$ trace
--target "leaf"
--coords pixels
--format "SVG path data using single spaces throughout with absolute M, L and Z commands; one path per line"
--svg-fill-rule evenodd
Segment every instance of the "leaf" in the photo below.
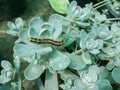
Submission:
M 8 61 L 7 60 L 3 60 L 1 63 L 2 68 L 3 68 L 7 70 L 13 70 L 12 64 Z
M 58 82 L 57 73 L 56 72 L 52 73 L 47 70 L 45 76 L 45 90 L 58 90 Z
M 106 65 L 106 69 L 108 70 L 112 70 L 114 67 L 114 63 L 112 61 L 110 62 Z
M 0 75 L 0 83 L 3 84 L 4 84 L 10 81 L 12 79 L 10 78 L 5 77 L 7 76 Z
M 102 66 L 100 66 L 100 72 L 99 77 L 100 79 L 107 78 L 109 74 L 108 69 L 107 71 L 106 67 Z
M 43 72 L 45 68 L 43 65 L 31 63 L 25 70 L 24 73 L 25 78 L 28 80 L 34 80 L 38 78 L 39 76 L 40 78 L 40 76 Z
M 20 18 L 18 18 L 15 20 L 16 28 L 20 30 L 21 29 L 24 27 L 24 23 L 25 23 L 22 18 L 18 17 Z
M 35 52 L 40 55 L 45 55 L 50 53 L 54 50 L 51 49 L 53 48 L 48 46 L 42 45 L 39 46 L 37 45 L 33 48 L 34 52 Z
M 7 23 L 7 24 L 10 29 L 13 30 L 11 29 L 16 29 L 16 27 L 14 23 L 10 21 Z
M 34 29 L 35 28 L 30 28 L 28 34 L 28 36 L 36 38 L 39 38 L 39 32 Z
M 73 90 L 87 90 L 87 85 L 86 85 L 80 80 L 76 79 L 74 82 L 74 87 L 75 89 Z
M 88 51 L 84 51 L 82 54 L 82 58 L 85 63 L 87 64 L 91 64 L 92 62 L 91 57 Z
M 99 90 L 113 90 L 111 84 L 110 86 L 110 82 L 106 79 L 100 79 L 102 80 L 98 80 Z
M 112 76 L 115 81 L 119 84 L 120 84 L 120 68 L 114 68 L 112 72 Z
M 80 70 L 83 69 L 86 65 L 83 61 L 81 56 L 69 54 L 65 54 L 70 58 L 71 61 L 69 67 L 76 70 Z
M 26 43 L 29 42 L 28 31 L 27 29 L 24 29 L 20 31 L 19 35 L 19 39 L 24 42 Z
M 55 30 L 53 32 L 53 38 L 56 39 L 57 39 L 57 38 L 62 32 L 62 23 L 60 21 L 56 20 L 55 22 L 54 20 L 54 26 Z
M 34 18 L 30 21 L 29 26 L 30 28 L 34 28 L 37 33 L 41 32 L 40 31 L 40 30 L 42 23 L 42 19 L 39 17 L 35 17 L 37 18 Z
M 84 28 L 91 26 L 90 25 L 90 23 L 86 22 L 82 22 L 78 21 L 76 22 L 75 22 L 79 27 Z
M 29 45 L 25 44 L 16 44 L 13 49 L 15 53 L 17 56 L 22 57 L 30 56 L 32 54 L 31 50 L 32 52 L 32 47 L 31 49 L 32 45 L 28 44 Z
M 94 49 L 88 52 L 92 53 L 90 54 L 99 54 L 100 50 L 98 49 Z
M 95 72 L 98 76 L 100 73 L 100 69 L 97 67 L 99 66 L 93 65 L 89 67 L 89 72 Z
M 63 14 L 67 14 L 68 12 L 67 11 L 67 7 L 69 3 L 69 1 L 67 0 L 49 0 L 50 3 L 53 9 L 59 13 Z
M 54 51 L 50 54 L 50 59 L 49 57 L 50 63 L 53 69 L 58 70 L 62 70 L 66 68 L 67 68 L 70 63 L 70 61 L 69 57 L 68 57 L 59 51 L 56 50 Z

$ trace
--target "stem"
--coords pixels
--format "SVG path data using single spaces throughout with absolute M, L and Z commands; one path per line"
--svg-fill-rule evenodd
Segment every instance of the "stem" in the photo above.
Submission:
M 98 3 L 93 5 L 93 9 L 94 8 L 99 5 L 108 1 L 104 0 Z
M 71 54 L 78 54 L 82 53 L 82 49 L 80 49 L 76 51 Z
M 93 8 L 95 9 L 95 10 L 107 4 L 107 2 L 103 4 Z
M 107 20 L 111 21 L 112 20 L 120 20 L 120 18 L 108 18 Z
M 40 77 L 39 79 L 38 77 L 37 81 L 38 89 L 40 90 L 44 90 L 44 88 L 43 84 Z
M 22 90 L 21 78 L 21 75 L 19 73 L 18 78 L 18 90 Z
M 0 34 L 6 34 L 6 31 L 4 30 L 0 30 Z

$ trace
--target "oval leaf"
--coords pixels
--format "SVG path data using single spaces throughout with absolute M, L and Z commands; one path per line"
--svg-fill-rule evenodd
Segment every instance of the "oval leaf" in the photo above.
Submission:
M 24 74 L 25 78 L 29 80 L 33 80 L 38 78 L 42 73 L 44 70 L 45 69 L 43 65 L 35 64 L 32 63 L 25 69 Z
M 58 70 L 62 70 L 66 68 L 70 63 L 70 59 L 65 55 L 59 51 L 55 50 L 57 51 L 53 51 L 53 53 L 51 53 L 50 57 L 49 61 L 50 59 L 50 63 L 53 69 Z
M 114 70 L 113 68 L 112 75 L 113 79 L 118 83 L 120 84 L 120 68 L 115 68 Z

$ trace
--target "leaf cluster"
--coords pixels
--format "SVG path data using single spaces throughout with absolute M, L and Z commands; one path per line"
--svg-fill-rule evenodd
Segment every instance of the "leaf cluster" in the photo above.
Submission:
M 50 15 L 48 22 L 43 21 L 40 17 L 36 17 L 31 20 L 28 27 L 26 27 L 25 21 L 20 18 L 15 19 L 15 24 L 12 22 L 8 22 L 8 27 L 11 29 L 7 32 L 14 36 L 18 37 L 13 48 L 14 52 L 13 57 L 14 55 L 14 65 L 12 65 L 7 61 L 2 61 L 1 65 L 3 69 L 0 76 L 0 83 L 3 84 L 8 82 L 12 82 L 12 90 L 17 90 L 15 89 L 21 90 L 21 82 L 23 79 L 32 80 L 37 80 L 40 90 L 58 90 L 59 85 L 63 90 L 112 90 L 111 84 L 120 84 L 120 27 L 120 22 L 115 22 L 109 21 L 104 13 L 101 13 L 94 9 L 92 4 L 87 4 L 86 7 L 82 8 L 78 6 L 76 1 L 72 1 L 69 5 L 67 15 L 65 16 L 57 14 Z M 63 45 L 57 46 L 56 42 L 63 40 Z M 45 75 L 45 83 L 42 82 L 42 77 L 40 76 L 44 73 Z M 49 41 L 48 43 L 41 43 L 40 40 L 45 39 Z M 32 37 L 36 38 L 34 42 L 29 39 Z M 62 81 L 62 84 L 58 85 L 58 79 Z M 51 45 L 52 40 L 56 44 Z M 17 80 L 18 81 L 14 81 L 14 79 Z M 24 75 L 24 78 L 21 76 Z

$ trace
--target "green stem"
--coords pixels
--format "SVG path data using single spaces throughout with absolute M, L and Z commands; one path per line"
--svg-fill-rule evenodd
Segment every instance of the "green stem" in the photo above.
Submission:
M 108 1 L 104 0 L 98 3 L 93 5 L 93 9 L 94 8 L 99 5 L 104 3 Z
M 6 31 L 4 30 L 0 30 L 0 34 L 6 34 Z
M 95 9 L 95 10 L 100 8 L 106 5 L 107 3 L 107 2 L 103 4 L 93 8 Z
M 40 90 L 44 90 L 44 88 L 43 84 L 40 77 L 39 79 L 38 77 L 37 81 L 38 89 Z
M 120 20 L 120 18 L 108 18 L 107 20 L 111 21 L 114 20 Z
M 80 49 L 76 51 L 71 54 L 78 54 L 82 53 L 82 49 Z

